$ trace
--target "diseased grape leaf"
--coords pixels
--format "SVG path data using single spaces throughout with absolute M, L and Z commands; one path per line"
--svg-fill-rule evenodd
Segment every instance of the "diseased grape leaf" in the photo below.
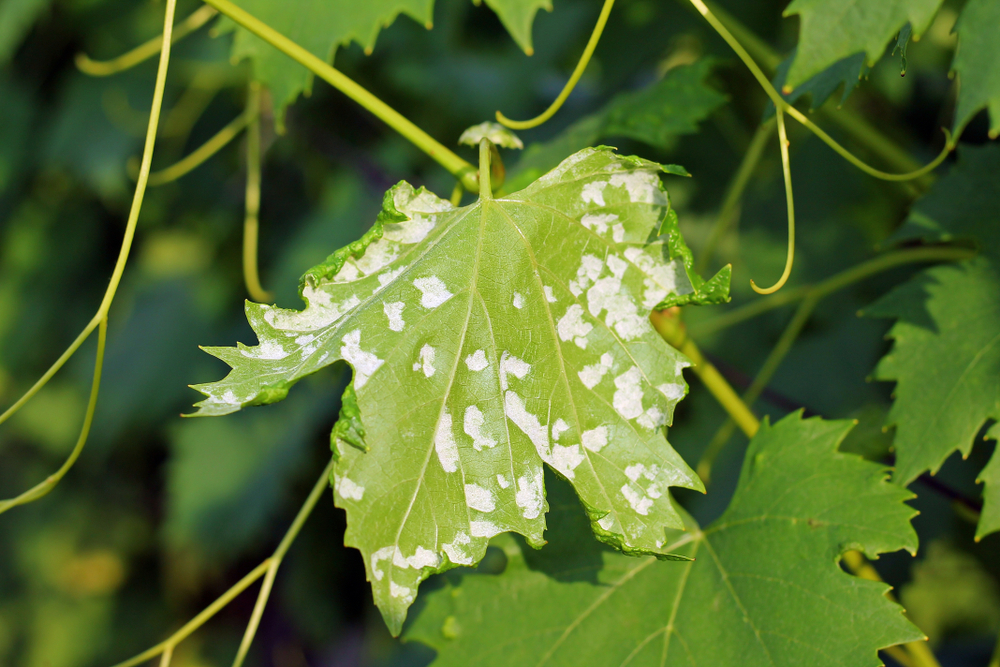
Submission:
M 1000 50 L 995 42 L 1000 31 L 1000 4 L 994 0 L 968 0 L 954 28 L 958 34 L 958 44 L 952 67 L 957 74 L 959 86 L 954 123 L 954 133 L 957 137 L 967 124 L 980 109 L 987 107 L 990 117 L 990 135 L 992 139 L 1000 135 Z
M 706 284 L 696 276 L 658 173 L 683 171 L 598 148 L 578 152 L 523 191 L 458 209 L 425 190 L 401 183 L 388 192 L 376 224 L 364 237 L 305 274 L 301 288 L 307 309 L 297 312 L 248 302 L 246 312 L 260 345 L 206 349 L 234 368 L 224 380 L 194 387 L 209 397 L 198 404 L 198 415 L 225 415 L 246 406 L 281 401 L 295 381 L 343 358 L 354 367 L 353 385 L 368 451 L 336 441 L 335 501 L 349 513 L 345 544 L 361 549 L 375 598 L 391 631 L 398 633 L 420 582 L 432 573 L 481 560 L 490 537 L 506 531 L 521 533 L 534 545 L 542 546 L 546 512 L 542 461 L 570 480 L 588 509 L 596 536 L 626 552 L 667 555 L 664 528 L 682 529 L 683 521 L 667 492 L 670 485 L 702 490 L 702 483 L 665 440 L 662 428 L 687 390 L 680 370 L 689 363 L 654 332 L 647 318 L 651 308 L 686 303 L 717 302 L 728 298 L 729 267 Z
M 865 311 L 872 316 L 897 318 L 889 334 L 895 345 L 876 368 L 876 379 L 896 381 L 895 399 L 886 424 L 896 426 L 894 444 L 896 459 L 895 481 L 907 485 L 926 469 L 935 472 L 947 457 L 957 449 L 967 456 L 977 433 L 991 419 L 1000 419 L 1000 220 L 1000 146 L 990 145 L 983 147 L 961 146 L 957 165 L 917 204 L 897 238 L 936 241 L 967 239 L 975 241 L 982 253 L 973 259 L 929 268 L 895 289 Z M 994 513 L 986 512 L 976 532 L 979 538 L 998 528 Z M 991 476 L 983 476 L 995 511 L 996 491 L 990 486 Z
M 434 0 L 325 0 L 318 2 L 307 0 L 235 0 L 238 5 L 255 17 L 322 59 L 332 61 L 336 48 L 354 41 L 369 52 L 373 49 L 379 32 L 403 14 L 428 27 L 432 25 Z M 254 79 L 271 89 L 278 125 L 283 122 L 285 108 L 301 94 L 310 90 L 313 76 L 305 67 L 243 28 L 236 28 L 232 57 L 237 60 L 252 59 Z M 486 4 L 494 10 L 519 46 L 528 53 L 532 52 L 531 28 L 535 14 L 540 8 L 551 10 L 551 0 L 487 0 Z
M 800 33 L 796 57 L 788 74 L 787 84 L 793 89 L 840 60 L 861 52 L 865 52 L 868 64 L 874 64 L 882 55 L 887 45 L 909 21 L 912 25 L 912 33 L 918 38 L 929 25 L 943 0 L 794 0 L 784 11 L 785 16 L 798 14 L 800 18 Z
M 706 79 L 715 63 L 709 58 L 704 58 L 693 64 L 673 68 L 660 80 L 643 89 L 617 95 L 601 110 L 578 121 L 548 142 L 530 145 L 516 166 L 509 183 L 511 189 L 526 185 L 559 163 L 565 156 L 610 137 L 628 137 L 662 149 L 670 148 L 678 136 L 698 132 L 698 124 L 727 100 L 726 96 L 707 85 Z
M 837 566 L 838 557 L 848 549 L 861 549 L 872 558 L 883 552 L 917 548 L 917 537 L 908 520 L 917 513 L 902 502 L 913 495 L 886 481 L 886 468 L 835 450 L 852 425 L 847 421 L 803 420 L 796 413 L 771 426 L 765 421 L 749 445 L 737 489 L 725 514 L 702 530 L 688 517 L 689 532 L 671 534 L 671 546 L 696 560 L 684 563 L 630 558 L 608 550 L 597 552 L 583 545 L 586 537 L 568 509 L 548 535 L 551 545 L 538 554 L 508 543 L 506 569 L 501 575 L 447 574 L 444 586 L 428 594 L 405 636 L 437 649 L 436 667 L 486 664 L 497 667 L 608 665 L 739 665 L 743 666 L 878 665 L 877 649 L 923 637 L 903 616 L 901 608 L 884 597 L 888 585 L 853 577 Z M 548 548 L 562 548 L 563 558 L 545 559 Z

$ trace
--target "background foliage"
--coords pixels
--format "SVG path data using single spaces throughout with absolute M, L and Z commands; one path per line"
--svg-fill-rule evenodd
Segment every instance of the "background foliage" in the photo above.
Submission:
M 196 348 L 254 339 L 243 317 L 240 242 L 243 198 L 242 147 L 236 142 L 188 177 L 148 192 L 132 261 L 112 313 L 103 387 L 90 444 L 76 467 L 48 498 L 0 517 L 0 664 L 64 667 L 111 664 L 158 641 L 270 553 L 328 456 L 328 438 L 346 376 L 330 370 L 301 382 L 292 400 L 217 420 L 179 420 L 196 396 L 186 384 L 218 378 L 223 368 Z M 111 78 L 86 77 L 73 65 L 76 52 L 111 58 L 159 32 L 162 5 L 128 0 L 4 0 L 0 19 L 0 404 L 10 404 L 84 326 L 104 291 L 122 232 L 132 187 L 126 164 L 139 153 L 155 67 L 152 61 Z M 725 190 L 765 110 L 765 97 L 728 49 L 684 3 L 620 0 L 582 83 L 553 121 L 522 136 L 529 145 L 522 157 L 508 156 L 511 183 L 527 182 L 571 152 L 597 141 L 688 169 L 695 178 L 669 182 L 682 231 L 697 255 L 707 238 Z M 372 55 L 363 53 L 376 37 L 349 31 L 321 36 L 318 51 L 355 37 L 337 51 L 336 65 L 450 146 L 467 126 L 502 110 L 510 117 L 530 117 L 555 97 L 582 48 L 600 7 L 588 0 L 559 0 L 514 41 L 491 10 L 460 0 L 440 0 L 381 29 Z M 324 84 L 282 111 L 308 79 L 298 67 L 294 86 L 273 92 L 263 179 L 261 264 L 264 283 L 283 307 L 298 308 L 297 276 L 358 235 L 377 214 L 384 190 L 402 178 L 445 195 L 454 181 L 416 149 Z M 984 256 L 955 266 L 896 269 L 832 295 L 814 315 L 755 407 L 774 421 L 794 411 L 860 422 L 841 447 L 885 464 L 893 460 L 880 424 L 903 410 L 906 382 L 887 357 L 890 320 L 856 315 L 914 316 L 893 326 L 897 355 L 934 356 L 943 344 L 921 328 L 911 292 L 981 271 L 995 278 L 996 237 L 976 239 Z M 976 526 L 954 494 L 979 503 L 983 487 L 974 483 L 995 447 L 976 431 L 997 409 L 987 403 L 962 423 L 976 440 L 967 461 L 945 444 L 911 467 L 921 549 L 916 559 L 899 551 L 876 562 L 947 665 L 985 665 L 1000 624 L 1000 534 L 973 541 Z M 344 515 L 321 501 L 284 565 L 250 659 L 261 665 L 423 665 L 434 656 L 425 645 L 392 641 L 373 606 L 359 553 L 343 547 Z M 793 128 L 791 141 L 800 237 L 794 283 L 815 283 L 872 255 L 875 246 L 964 233 L 947 196 L 968 205 L 962 193 L 926 198 L 911 215 L 912 187 L 874 182 L 839 159 L 812 136 Z M 997 147 L 981 148 L 1000 114 L 974 113 L 988 98 L 967 102 L 952 119 L 954 89 L 947 75 L 957 43 L 952 28 L 964 4 L 985 15 L 997 3 L 946 1 L 933 19 L 909 16 L 925 35 L 907 48 L 907 76 L 899 77 L 900 61 L 885 53 L 844 103 L 920 159 L 929 160 L 941 146 L 938 127 L 968 124 L 955 169 L 986 176 Z M 176 44 L 154 169 L 189 153 L 242 111 L 250 63 L 229 58 L 263 47 L 221 25 L 220 35 L 203 30 Z M 86 402 L 94 345 L 91 341 L 57 378 L 0 431 L 0 497 L 13 495 L 56 469 L 72 445 Z M 778 153 L 771 145 L 752 176 L 737 227 L 722 240 L 717 265 L 732 261 L 734 305 L 750 302 L 749 277 L 778 275 L 784 259 L 784 199 Z M 790 316 L 781 309 L 726 329 L 706 332 L 718 309 L 692 310 L 688 321 L 707 353 L 736 387 L 746 387 Z M 252 603 L 247 595 L 181 647 L 174 665 L 224 665 L 231 657 Z M 669 439 L 688 462 L 696 461 L 725 415 L 696 380 L 679 406 Z M 735 435 L 714 468 L 711 494 L 677 496 L 698 523 L 706 526 L 729 509 L 747 441 Z M 781 18 L 785 2 L 720 3 L 783 55 L 797 44 L 797 19 Z M 895 34 L 897 26 L 786 73 L 795 84 L 855 51 Z M 997 319 L 995 297 L 966 289 L 967 305 L 942 298 L 940 305 Z M 916 329 L 928 351 L 905 351 L 907 327 Z M 877 366 L 876 378 L 898 380 L 899 401 L 890 414 L 892 383 L 865 381 Z M 959 56 L 986 62 L 986 45 L 960 47 Z M 481 571 L 499 571 L 505 556 L 492 551 Z M 917 477 L 922 469 L 944 463 L 936 478 Z M 813 106 L 837 87 L 814 88 Z M 969 191 L 986 198 L 996 178 Z M 803 26 L 811 2 L 797 2 Z M 865 147 L 833 133 L 864 156 Z M 969 68 L 985 77 L 996 67 Z M 178 17 L 197 8 L 181 2 Z

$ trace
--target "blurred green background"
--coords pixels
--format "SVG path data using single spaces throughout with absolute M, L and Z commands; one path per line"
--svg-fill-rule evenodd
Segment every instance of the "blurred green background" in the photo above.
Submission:
M 129 265 L 111 313 L 103 384 L 91 438 L 79 462 L 48 498 L 0 516 L 0 666 L 77 667 L 114 664 L 162 640 L 271 553 L 329 456 L 328 439 L 345 381 L 343 369 L 321 373 L 297 386 L 285 402 L 218 419 L 182 420 L 198 396 L 186 385 L 220 378 L 226 369 L 197 346 L 255 342 L 242 314 L 241 241 L 245 176 L 242 137 L 181 180 L 148 191 Z M 73 57 L 111 58 L 158 34 L 164 5 L 146 0 L 1 0 L 0 5 L 0 403 L 5 409 L 47 368 L 84 326 L 100 303 L 118 251 L 133 188 L 127 165 L 141 150 L 156 68 L 155 59 L 115 76 L 94 79 L 76 70 Z M 437 0 L 432 31 L 403 16 L 381 33 L 371 57 L 355 45 L 338 50 L 336 65 L 448 146 L 464 129 L 502 110 L 510 117 L 533 116 L 557 95 L 584 45 L 602 4 L 596 0 L 559 0 L 534 23 L 535 55 L 522 54 L 491 11 L 464 0 Z M 260 254 L 262 281 L 281 306 L 298 307 L 297 276 L 373 223 L 385 189 L 402 178 L 447 197 L 454 180 L 437 165 L 338 92 L 321 83 L 290 109 L 282 136 L 266 118 Z M 725 96 L 694 133 L 672 136 L 655 146 L 613 136 L 601 140 L 651 159 L 685 165 L 695 178 L 666 182 L 696 257 L 763 112 L 766 98 L 731 52 L 685 4 L 666 0 L 620 0 L 584 79 L 553 122 L 521 134 L 527 144 L 559 139 L 557 160 L 579 147 L 562 131 L 621 94 L 642 88 L 700 58 L 711 58 L 707 85 Z M 326 496 L 309 520 L 281 570 L 248 664 L 279 667 L 429 664 L 432 651 L 391 640 L 372 604 L 359 554 L 342 546 L 345 517 Z M 976 501 L 982 489 L 973 482 L 992 449 L 978 443 L 969 462 L 953 456 L 936 478 L 946 489 L 915 483 L 921 553 L 885 556 L 876 564 L 932 639 L 944 665 L 986 665 L 1000 622 L 1000 534 L 973 544 L 974 524 L 954 509 L 949 490 Z M 898 269 L 837 294 L 823 303 L 756 408 L 774 418 L 803 406 L 810 414 L 861 420 L 845 447 L 887 461 L 889 438 L 880 430 L 892 385 L 865 382 L 886 347 L 888 322 L 859 318 L 856 312 L 916 269 Z M 867 178 L 798 127 L 792 129 L 792 160 L 800 233 L 793 285 L 817 281 L 871 256 L 906 215 L 913 191 Z M 868 119 L 921 162 L 936 155 L 955 100 L 947 73 L 956 41 L 950 31 L 962 3 L 948 1 L 925 38 L 909 47 L 907 77 L 900 78 L 898 56 L 882 58 L 843 107 Z M 232 36 L 203 29 L 175 45 L 153 166 L 161 169 L 193 150 L 243 111 L 249 65 L 228 59 Z M 93 338 L 35 399 L 0 429 L 0 497 L 14 496 L 56 470 L 72 447 L 85 409 L 96 342 Z M 771 144 L 748 186 L 738 226 L 724 240 L 713 268 L 733 262 L 733 306 L 753 300 L 749 278 L 767 283 L 782 270 L 786 233 L 780 158 Z M 734 385 L 745 388 L 791 316 L 782 309 L 698 340 Z M 248 591 L 178 649 L 174 666 L 229 665 L 254 602 Z M 694 379 L 690 395 L 679 407 L 668 438 L 693 465 L 725 415 Z M 795 45 L 797 24 L 781 17 L 784 1 L 720 3 L 782 55 Z M 708 496 L 681 495 L 700 521 L 721 513 L 735 484 L 745 442 L 740 435 L 723 451 Z M 962 139 L 986 142 L 986 117 L 980 114 Z M 691 324 L 716 317 L 726 306 L 686 313 Z M 831 128 L 832 133 L 863 156 L 867 151 Z M 516 178 L 518 155 L 507 153 L 508 171 Z M 182 0 L 178 18 L 199 7 Z M 836 114 L 837 94 L 826 106 Z

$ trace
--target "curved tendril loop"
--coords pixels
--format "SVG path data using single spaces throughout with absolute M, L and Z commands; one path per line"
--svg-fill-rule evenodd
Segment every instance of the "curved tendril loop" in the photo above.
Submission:
M 786 263 L 782 274 L 778 281 L 770 288 L 759 288 L 751 278 L 750 284 L 753 290 L 759 294 L 770 294 L 779 290 L 787 281 L 790 275 L 794 261 L 795 227 L 794 206 L 787 137 L 784 121 L 784 114 L 780 108 L 776 108 L 776 114 L 786 195 L 788 224 L 788 233 Z
M 549 120 L 561 107 L 565 101 L 572 92 L 586 68 L 599 41 L 615 0 L 606 0 L 591 36 L 579 61 L 570 78 L 559 95 L 543 113 L 532 119 L 524 121 L 511 120 L 497 110 L 496 115 L 497 121 L 506 127 L 520 130 L 534 128 Z
M 149 174 L 148 181 L 148 187 L 157 187 L 178 179 L 182 177 L 209 159 L 222 149 L 250 124 L 257 122 L 258 112 L 248 106 L 247 110 L 238 116 L 215 135 L 199 147 L 173 165 Z
M 254 301 L 263 303 L 271 300 L 272 294 L 264 290 L 260 282 L 258 270 L 258 252 L 259 212 L 261 193 L 261 144 L 259 111 L 260 107 L 260 84 L 252 83 L 250 87 L 246 114 L 252 118 L 247 135 L 247 171 L 245 201 L 245 212 L 243 242 L 243 269 L 245 285 L 250 296 Z
M 0 416 L 0 425 L 4 422 L 32 398 L 61 368 L 96 328 L 105 326 L 108 313 L 123 274 L 132 243 L 147 184 L 161 110 L 172 41 L 171 37 L 176 0 L 165 0 L 164 39 L 161 43 L 161 52 L 139 175 L 118 257 L 108 286 L 96 314 L 74 341 L 33 386 Z M 95 381 L 99 371 L 95 370 Z
M 921 177 L 940 165 L 955 145 L 951 134 L 945 129 L 946 143 L 941 153 L 932 161 L 920 169 L 907 173 L 895 174 L 875 169 L 855 156 L 786 101 L 774 88 L 770 81 L 741 44 L 708 8 L 702 0 L 690 0 L 691 3 L 733 50 L 751 72 L 775 106 L 776 110 L 781 110 L 787 113 L 816 135 L 821 140 L 856 167 L 874 177 L 889 181 L 906 181 Z
M 116 58 L 106 61 L 97 61 L 90 59 L 86 54 L 81 53 L 76 56 L 76 65 L 80 70 L 88 75 L 101 77 L 118 73 L 129 69 L 152 57 L 161 51 L 163 36 L 162 34 Z M 197 30 L 218 14 L 217 10 L 207 5 L 195 11 L 174 28 L 171 35 L 171 43 L 175 43 L 187 35 Z

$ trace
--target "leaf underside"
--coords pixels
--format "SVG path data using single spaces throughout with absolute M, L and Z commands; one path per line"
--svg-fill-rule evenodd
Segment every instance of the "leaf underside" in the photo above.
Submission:
M 718 301 L 728 293 L 728 270 L 705 284 L 690 270 L 691 260 L 659 178 L 660 165 L 598 147 L 576 153 L 524 191 L 457 209 L 429 192 L 400 183 L 388 193 L 377 224 L 363 238 L 304 275 L 302 292 L 308 307 L 298 312 L 248 302 L 246 311 L 260 345 L 207 349 L 234 369 L 224 380 L 195 387 L 209 398 L 198 404 L 200 415 L 225 415 L 246 406 L 281 400 L 295 381 L 343 358 L 354 367 L 353 385 L 368 452 L 337 439 L 336 504 L 348 511 L 347 545 L 361 549 L 376 600 L 392 632 L 398 632 L 420 582 L 432 573 L 481 560 L 490 537 L 511 530 L 542 546 L 546 511 L 542 462 L 570 481 L 587 507 L 596 536 L 628 553 L 667 555 L 665 528 L 681 529 L 684 524 L 667 491 L 670 485 L 702 490 L 702 483 L 666 441 L 662 431 L 687 389 L 681 371 L 689 363 L 654 332 L 647 318 L 651 309 L 679 303 Z
M 787 85 L 795 88 L 842 59 L 864 51 L 869 63 L 873 63 L 881 57 L 887 45 L 909 21 L 912 25 L 913 34 L 918 37 L 926 30 L 943 0 L 794 0 L 784 11 L 785 16 L 797 14 L 800 20 L 800 35 L 796 56 L 788 73 Z
M 897 318 L 888 336 L 894 339 L 893 349 L 878 363 L 876 378 L 896 382 L 895 399 L 886 425 L 895 425 L 896 481 L 906 485 L 926 470 L 936 471 L 948 456 L 957 449 L 967 456 L 977 434 L 988 421 L 1000 419 L 1000 284 L 1000 186 L 995 175 L 1000 172 L 1000 146 L 962 147 L 957 165 L 918 202 L 899 237 L 939 241 L 966 239 L 975 241 L 982 252 L 973 259 L 929 268 L 889 293 L 865 312 L 873 316 Z M 996 487 L 997 456 L 981 477 L 986 484 L 986 507 L 976 534 L 978 538 L 1000 528 L 1000 503 Z
M 303 0 L 235 0 L 241 8 L 320 58 L 331 62 L 337 48 L 357 41 L 368 53 L 374 48 L 379 31 L 394 22 L 401 13 L 430 28 L 433 18 L 434 0 L 325 0 L 318 2 Z M 312 75 L 306 68 L 243 28 L 237 28 L 232 53 L 233 60 L 252 59 L 254 79 L 271 89 L 277 121 L 282 122 L 285 108 L 294 102 L 300 94 L 310 90 Z M 532 52 L 531 26 L 538 9 L 552 10 L 551 0 L 487 0 L 486 4 L 496 13 L 519 46 L 528 53 Z
M 675 548 L 696 559 L 685 563 L 627 558 L 611 551 L 588 549 L 580 525 L 573 527 L 573 502 L 563 503 L 558 540 L 554 529 L 551 548 L 562 550 L 558 559 L 508 544 L 506 570 L 500 575 L 468 574 L 447 576 L 443 587 L 427 595 L 423 607 L 405 636 L 437 649 L 436 667 L 487 664 L 497 667 L 607 665 L 651 666 L 682 665 L 800 666 L 805 665 L 880 665 L 876 649 L 923 637 L 902 615 L 902 608 L 886 599 L 887 585 L 850 576 L 836 565 L 844 550 L 858 548 L 869 554 L 915 548 L 918 540 L 908 520 L 916 513 L 902 502 L 913 495 L 885 481 L 885 468 L 834 450 L 852 426 L 846 421 L 803 420 L 795 413 L 771 427 L 765 422 L 750 444 L 737 489 L 727 511 L 703 531 L 689 518 L 689 532 L 670 536 Z

